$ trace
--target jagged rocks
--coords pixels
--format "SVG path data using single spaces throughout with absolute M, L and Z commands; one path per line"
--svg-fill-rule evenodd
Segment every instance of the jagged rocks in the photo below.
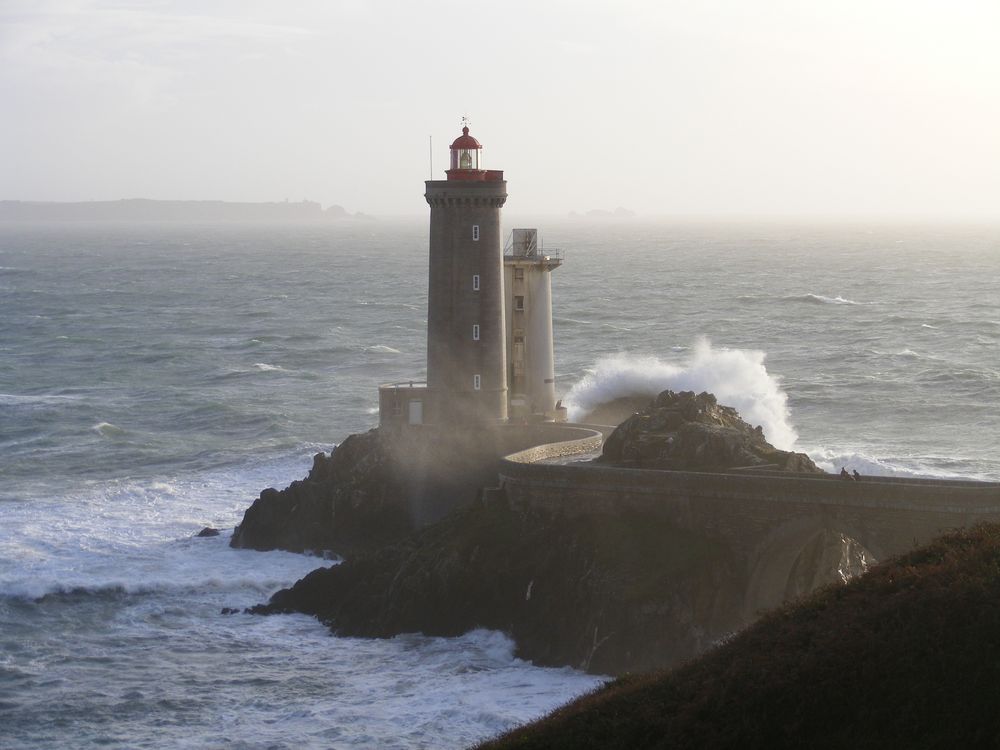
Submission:
M 716 471 L 752 467 L 794 472 L 823 473 L 805 454 L 779 450 L 765 440 L 762 430 L 743 421 L 734 408 L 719 405 L 711 393 L 675 392 L 668 390 L 658 395 L 648 406 L 621 423 L 605 442 L 600 462 L 633 467 L 693 471 Z
M 376 429 L 363 434 L 351 435 L 329 455 L 319 453 L 314 458 L 312 469 L 304 480 L 295 481 L 283 490 L 265 489 L 247 511 L 232 537 L 231 546 L 261 550 L 282 549 L 296 552 L 333 550 L 341 554 L 362 547 L 376 546 L 407 533 L 412 527 L 406 502 L 405 481 L 399 474 L 393 453 L 385 437 Z
M 341 555 L 375 547 L 399 538 L 413 529 L 438 521 L 457 508 L 467 507 L 474 502 L 483 487 L 496 486 L 499 457 L 545 440 L 534 440 L 533 429 L 508 426 L 494 429 L 458 430 L 447 427 L 424 426 L 419 429 L 389 430 L 378 428 L 362 434 L 351 435 L 329 455 L 316 454 L 310 474 L 281 491 L 267 488 L 246 512 L 231 541 L 232 546 L 261 550 L 278 549 L 293 551 L 332 551 Z
M 251 611 L 261 614 L 302 612 L 316 616 L 342 636 L 387 637 L 412 631 L 438 636 L 455 636 L 479 627 L 505 631 L 515 639 L 518 655 L 541 665 L 569 665 L 596 673 L 616 674 L 674 664 L 686 660 L 742 624 L 739 592 L 744 584 L 738 566 L 722 547 L 704 535 L 681 530 L 662 520 L 641 515 L 566 518 L 541 512 L 522 513 L 511 509 L 500 492 L 490 503 L 467 509 L 396 543 L 361 553 L 336 566 L 316 570 Z

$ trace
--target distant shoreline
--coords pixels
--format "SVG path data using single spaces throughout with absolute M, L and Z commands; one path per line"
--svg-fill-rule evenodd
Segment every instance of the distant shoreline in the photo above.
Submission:
M 324 209 L 320 203 L 311 201 L 287 202 L 263 202 L 259 203 L 214 201 L 131 199 L 112 201 L 56 202 L 6 200 L 0 202 L 0 221 L 233 221 L 246 222 L 269 221 L 324 222 L 353 218 L 371 219 L 363 213 L 351 213 L 339 205 L 332 205 Z

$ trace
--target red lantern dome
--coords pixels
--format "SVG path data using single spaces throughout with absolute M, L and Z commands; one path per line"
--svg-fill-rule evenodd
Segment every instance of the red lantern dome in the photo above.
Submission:
M 451 147 L 452 151 L 464 149 L 477 149 L 481 150 L 482 146 L 478 140 L 470 135 L 469 134 L 469 128 L 466 126 L 462 128 L 463 135 L 459 137 L 452 143 Z
M 469 129 L 466 125 L 462 130 L 463 134 L 454 141 L 451 146 L 451 156 L 450 171 L 477 172 L 481 170 L 481 158 L 482 146 L 477 139 L 469 135 Z M 469 176 L 464 179 L 475 179 Z
M 485 170 L 482 155 L 482 144 L 474 137 L 469 134 L 469 127 L 465 125 L 462 129 L 462 135 L 454 140 L 450 148 L 450 168 L 446 172 L 448 180 L 479 181 L 502 181 L 502 170 Z

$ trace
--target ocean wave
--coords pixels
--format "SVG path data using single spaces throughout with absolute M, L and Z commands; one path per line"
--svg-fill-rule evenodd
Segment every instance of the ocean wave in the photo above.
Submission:
M 860 475 L 903 478 L 960 479 L 989 479 L 967 469 L 968 463 L 961 458 L 938 456 L 881 457 L 850 450 L 813 447 L 804 450 L 820 468 L 832 473 L 838 473 L 842 467 L 850 471 L 857 470 Z
M 254 363 L 253 366 L 256 369 L 263 372 L 289 372 L 285 368 L 275 365 L 264 363 Z
M 407 309 L 414 310 L 422 309 L 420 307 L 411 303 L 399 302 L 390 302 L 379 300 L 374 301 L 366 300 L 356 300 L 355 303 L 359 305 Z
M 601 359 L 581 380 L 574 385 L 564 399 L 571 420 L 580 419 L 597 407 L 620 398 L 643 396 L 651 398 L 667 388 L 676 391 L 707 391 L 715 394 L 720 404 L 734 407 L 748 423 L 761 426 L 767 439 L 778 448 L 790 450 L 797 440 L 797 434 L 791 423 L 786 394 L 780 387 L 776 377 L 767 372 L 764 362 L 765 354 L 760 351 L 714 348 L 706 338 L 697 341 L 687 359 L 678 364 L 664 362 L 655 357 L 633 357 L 624 354 Z
M 992 388 L 1000 383 L 1000 371 L 986 369 L 968 368 L 958 368 L 945 372 L 934 372 L 927 370 L 919 374 L 919 380 L 930 383 L 950 385 L 977 385 L 987 388 Z
M 165 594 L 169 595 L 250 592 L 265 598 L 278 589 L 289 585 L 292 581 L 287 578 L 242 576 L 230 577 L 209 574 L 204 577 L 178 581 L 168 579 L 124 580 L 89 581 L 84 584 L 65 584 L 54 581 L 27 582 L 9 585 L 0 588 L 0 597 L 35 603 L 63 602 L 71 603 L 89 600 L 114 601 L 129 597 L 138 597 Z M 330 567 L 331 561 L 317 556 L 303 556 L 311 570 L 321 567 Z M 334 566 L 341 561 L 332 561 Z
M 118 437 L 125 434 L 125 429 L 111 423 L 103 421 L 92 426 L 90 430 L 104 437 Z
M 819 294 L 809 293 L 799 295 L 792 295 L 782 298 L 786 301 L 801 302 L 816 304 L 848 305 L 852 306 L 870 304 L 847 299 L 839 295 L 835 297 L 831 297 Z
M 62 403 L 69 401 L 79 401 L 82 397 L 63 395 L 36 395 L 6 394 L 0 393 L 0 406 L 23 406 L 50 405 Z
M 365 352 L 374 353 L 401 354 L 402 351 L 386 345 L 375 345 L 363 347 Z

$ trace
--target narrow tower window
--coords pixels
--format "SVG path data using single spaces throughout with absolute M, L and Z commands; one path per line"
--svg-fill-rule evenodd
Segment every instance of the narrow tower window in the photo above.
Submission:
M 519 295 L 514 297 L 514 309 L 517 311 L 522 311 L 525 309 L 524 304 L 524 296 Z
M 474 291 L 480 291 L 480 277 L 477 273 L 477 275 L 473 275 L 472 280 L 472 287 Z
M 524 280 L 524 268 L 520 267 L 516 267 L 514 270 L 514 280 Z
M 481 389 L 481 378 L 480 374 L 474 374 L 473 381 L 473 388 L 477 391 Z
M 479 225 L 473 225 L 472 230 L 472 237 L 473 241 L 478 241 L 480 236 L 480 229 Z
M 480 327 L 478 324 L 474 324 L 472 328 L 472 338 L 476 341 L 480 340 Z

